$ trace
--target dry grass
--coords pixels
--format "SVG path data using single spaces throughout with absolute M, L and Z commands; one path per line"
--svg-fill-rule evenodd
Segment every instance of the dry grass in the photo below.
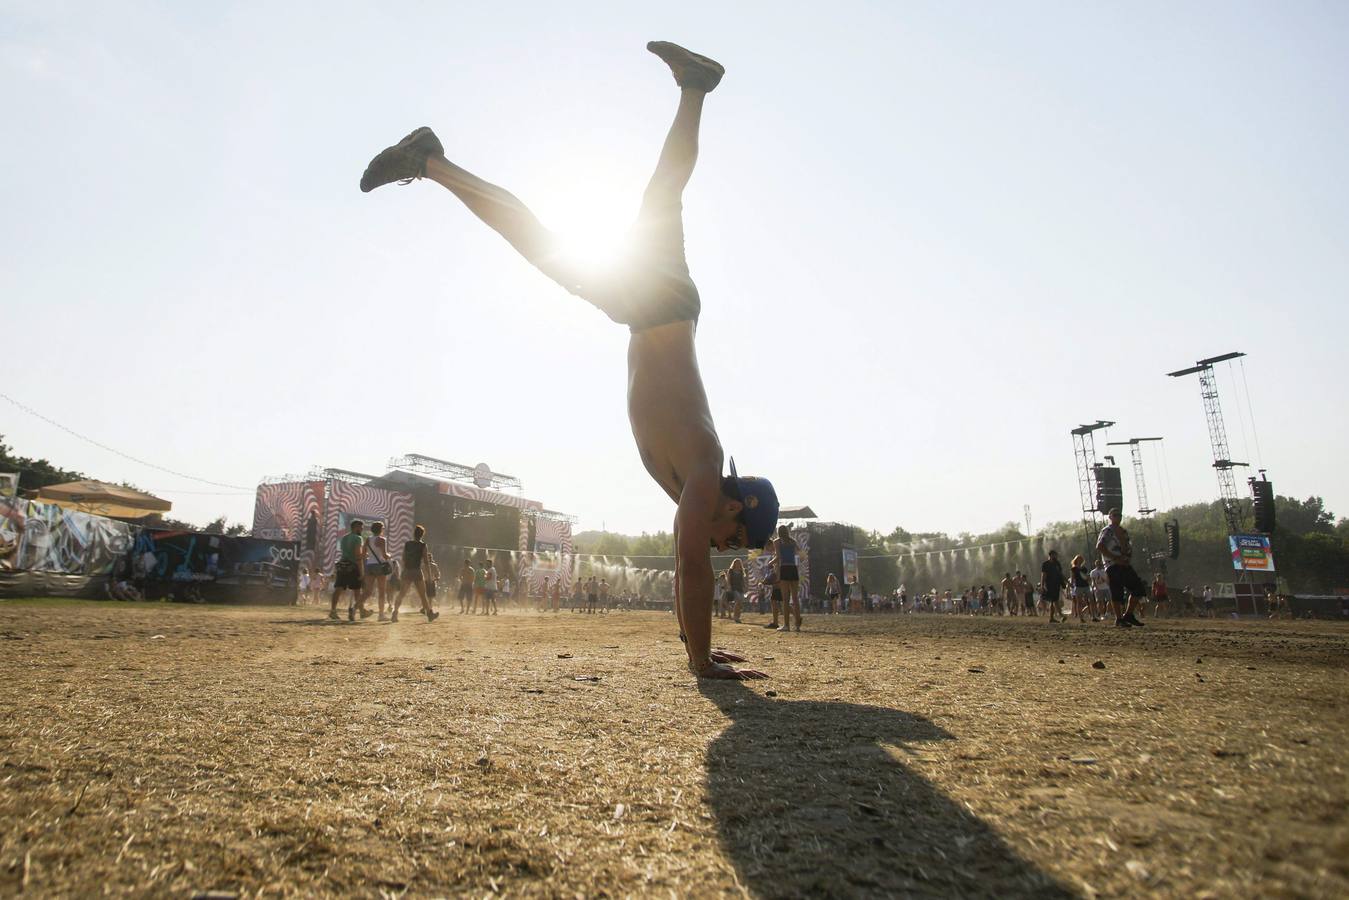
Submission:
M 328 625 L 315 610 L 17 602 L 0 607 L 0 894 L 321 895 L 986 895 L 1344 896 L 1349 893 L 1347 631 L 1323 624 L 1157 623 L 1142 633 L 1014 620 L 937 618 L 809 619 L 801 635 L 718 623 L 718 643 L 743 651 L 775 677 L 766 683 L 697 685 L 684 670 L 670 615 L 550 616 L 516 613 L 486 619 Z

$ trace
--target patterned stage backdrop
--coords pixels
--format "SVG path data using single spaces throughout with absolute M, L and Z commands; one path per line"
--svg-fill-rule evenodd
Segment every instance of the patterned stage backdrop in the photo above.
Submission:
M 495 505 L 522 509 L 542 509 L 544 505 L 539 501 L 456 482 L 441 482 L 438 486 L 438 493 Z
M 261 539 L 300 542 L 300 564 L 312 573 L 318 571 L 318 558 L 321 547 L 325 520 L 324 505 L 326 486 L 323 480 L 260 485 L 257 490 L 252 536 Z
M 534 594 L 541 590 L 543 577 L 548 577 L 551 582 L 561 577 L 564 593 L 569 592 L 573 576 L 572 554 L 573 548 L 571 527 L 569 522 L 548 519 L 535 519 L 534 541 L 532 561 L 532 569 L 529 580 L 529 593 Z M 522 516 L 521 539 L 527 539 L 527 518 Z
M 351 519 L 360 519 L 366 523 L 381 521 L 385 526 L 384 532 L 391 557 L 401 559 L 403 546 L 412 536 L 414 512 L 414 502 L 411 494 L 354 484 L 339 480 L 331 480 L 327 485 L 326 529 L 322 542 L 322 572 L 331 572 L 336 564 L 338 538 L 347 532 Z

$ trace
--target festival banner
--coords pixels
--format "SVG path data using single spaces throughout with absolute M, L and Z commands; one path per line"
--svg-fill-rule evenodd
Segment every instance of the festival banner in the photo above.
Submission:
M 0 496 L 0 571 L 31 571 L 87 576 L 105 575 L 111 572 L 116 561 L 128 551 L 133 543 L 136 526 L 123 522 L 50 504 Z
M 17 496 L 19 477 L 19 473 L 0 473 L 0 498 L 14 498 Z
M 1252 571 L 1275 572 L 1275 565 L 1269 536 L 1260 535 L 1233 535 L 1229 537 L 1229 542 L 1234 570 L 1242 571 Z
M 859 579 L 858 558 L 858 554 L 856 548 L 848 548 L 846 547 L 842 549 L 842 565 L 844 581 L 845 585 Z

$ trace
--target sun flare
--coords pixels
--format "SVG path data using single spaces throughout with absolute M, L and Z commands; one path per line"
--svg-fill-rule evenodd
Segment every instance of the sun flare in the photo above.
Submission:
M 617 266 L 626 255 L 629 243 L 630 222 L 620 217 L 583 214 L 558 218 L 553 230 L 558 239 L 560 253 L 567 262 L 589 269 L 604 270 Z

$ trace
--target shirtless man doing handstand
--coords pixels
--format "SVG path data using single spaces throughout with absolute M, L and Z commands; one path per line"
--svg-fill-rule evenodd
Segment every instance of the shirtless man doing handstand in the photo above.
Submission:
M 725 72 L 721 64 L 668 42 L 651 42 L 646 48 L 668 64 L 681 91 L 678 108 L 633 228 L 631 251 L 621 263 L 600 272 L 567 261 L 559 251 L 560 241 L 515 196 L 446 160 L 441 142 L 429 128 L 419 128 L 372 159 L 360 182 L 365 192 L 386 184 L 427 178 L 445 187 L 543 273 L 631 330 L 628 358 L 628 413 L 640 456 L 649 474 L 676 504 L 676 609 L 692 672 L 703 678 L 766 678 L 762 672 L 730 666 L 744 658 L 710 648 L 714 581 L 709 549 L 762 548 L 775 529 L 779 503 L 773 486 L 765 479 L 738 475 L 732 460 L 729 476 L 722 476 L 723 456 L 697 362 L 694 336 L 701 302 L 685 261 L 681 195 L 695 168 L 702 106 Z

